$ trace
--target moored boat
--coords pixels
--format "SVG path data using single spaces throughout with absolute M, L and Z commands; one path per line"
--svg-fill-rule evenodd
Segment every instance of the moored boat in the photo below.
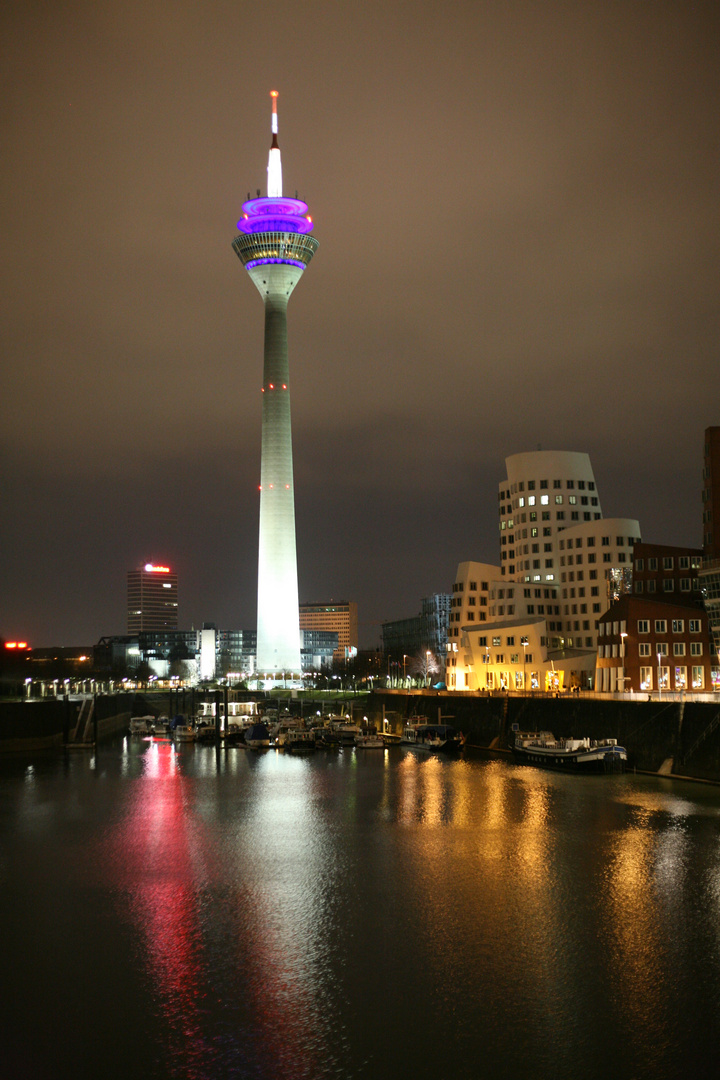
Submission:
M 619 746 L 616 739 L 592 740 L 588 738 L 576 739 L 572 738 L 556 739 L 551 732 L 515 732 L 512 749 L 515 760 L 521 763 L 565 771 L 593 773 L 609 773 L 624 772 L 627 760 L 627 753 L 624 747 Z
M 460 750 L 464 744 L 464 736 L 452 726 L 447 724 L 417 724 L 413 723 L 406 726 L 400 739 L 401 745 L 407 745 L 430 751 L 456 752 Z
M 152 727 L 155 718 L 152 716 L 144 716 L 140 717 L 133 717 L 130 721 L 130 734 L 140 736 L 152 734 Z
M 316 749 L 336 749 L 340 743 L 339 735 L 331 725 L 324 724 L 313 726 L 311 730 Z
M 361 729 L 358 725 L 348 722 L 337 722 L 332 725 L 339 738 L 339 742 L 341 746 L 351 746 L 355 745 L 356 737 L 362 733 Z
M 270 733 L 265 723 L 256 723 L 247 728 L 245 732 L 245 745 L 251 749 L 261 749 L 269 747 L 270 743 Z
M 303 730 L 302 724 L 299 718 L 290 718 L 274 726 L 274 729 L 270 728 L 271 737 L 274 741 L 275 746 L 279 748 L 284 747 L 288 745 L 293 735 L 299 730 Z
M 382 736 L 374 732 L 370 732 L 358 734 L 355 738 L 355 746 L 359 749 L 371 749 L 380 748 L 384 749 L 385 744 Z
M 316 748 L 315 735 L 314 731 L 301 728 L 295 728 L 287 733 L 284 744 L 285 749 L 292 750 L 313 750 Z
M 382 735 L 383 742 L 386 747 L 400 745 L 402 741 L 402 736 L 389 732 L 384 732 Z
M 197 730 L 193 725 L 184 723 L 178 723 L 173 727 L 172 735 L 176 742 L 194 742 L 197 738 Z

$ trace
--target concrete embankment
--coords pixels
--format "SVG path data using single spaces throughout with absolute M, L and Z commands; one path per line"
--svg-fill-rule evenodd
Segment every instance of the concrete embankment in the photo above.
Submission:
M 0 702 L 0 753 L 22 753 L 60 750 L 74 734 L 82 701 L 74 698 L 67 700 L 54 699 Z M 93 705 L 97 725 L 90 725 L 93 732 L 97 731 L 98 741 L 128 727 L 132 712 L 133 694 L 98 695 Z
M 720 701 L 714 702 L 607 699 L 568 695 L 558 697 L 509 695 L 466 695 L 380 692 L 373 695 L 368 705 L 374 721 L 382 717 L 383 710 L 393 726 L 416 714 L 425 715 L 431 723 L 437 721 L 439 709 L 444 718 L 466 734 L 468 745 L 482 748 L 507 747 L 513 723 L 521 730 L 548 730 L 558 737 L 614 738 L 628 750 L 628 766 L 643 771 L 684 776 L 720 782 Z

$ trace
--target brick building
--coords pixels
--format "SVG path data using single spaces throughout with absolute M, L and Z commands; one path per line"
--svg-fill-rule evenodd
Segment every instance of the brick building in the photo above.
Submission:
M 658 691 L 709 692 L 715 688 L 717 673 L 710 641 L 707 615 L 703 606 L 626 594 L 599 619 L 596 685 L 598 691 L 618 691 L 647 692 Z

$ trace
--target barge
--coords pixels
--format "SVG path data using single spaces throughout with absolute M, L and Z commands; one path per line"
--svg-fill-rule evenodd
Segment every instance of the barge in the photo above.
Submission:
M 616 773 L 625 771 L 627 759 L 626 749 L 618 745 L 616 739 L 595 740 L 567 738 L 558 740 L 549 732 L 515 732 L 512 750 L 516 762 L 565 771 L 588 773 Z

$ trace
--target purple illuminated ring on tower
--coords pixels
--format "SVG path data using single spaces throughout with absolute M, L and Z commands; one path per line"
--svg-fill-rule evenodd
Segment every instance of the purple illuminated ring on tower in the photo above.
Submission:
M 305 234 L 310 233 L 313 228 L 312 220 L 307 216 L 308 206 L 301 200 L 282 197 L 269 197 L 250 200 L 243 204 L 243 217 L 238 223 L 238 227 L 242 233 L 275 232 L 291 232 Z
M 276 264 L 291 265 L 296 266 L 304 270 L 307 264 L 299 260 L 295 260 L 288 258 L 270 258 L 258 258 L 245 263 L 245 268 L 249 270 L 254 267 L 260 265 Z

